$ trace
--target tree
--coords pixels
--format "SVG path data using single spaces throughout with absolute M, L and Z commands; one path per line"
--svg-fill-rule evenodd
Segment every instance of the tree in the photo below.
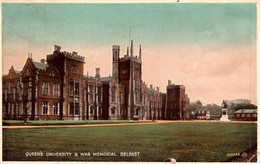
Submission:
M 199 100 L 197 100 L 196 103 L 197 105 L 202 106 L 202 102 Z
M 202 110 L 209 111 L 210 113 L 210 115 L 218 115 L 220 116 L 222 111 L 220 110 L 222 109 L 221 106 L 214 104 L 208 104 L 203 106 L 200 100 L 195 101 L 197 102 L 191 102 L 190 105 L 190 111 L 197 111 Z
M 195 101 L 197 102 L 191 102 L 190 105 L 190 111 L 197 111 L 203 109 L 203 108 L 202 104 L 200 100 Z
M 214 104 L 207 104 L 205 107 L 206 110 L 209 111 L 210 111 L 210 115 L 221 115 L 222 110 L 221 106 Z

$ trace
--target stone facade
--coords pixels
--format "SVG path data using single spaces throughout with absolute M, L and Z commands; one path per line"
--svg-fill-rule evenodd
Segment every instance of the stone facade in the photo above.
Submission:
M 47 56 L 46 63 L 44 58 L 39 62 L 35 62 L 32 58 L 28 58 L 22 70 L 23 71 L 15 71 L 13 65 L 8 74 L 3 76 L 3 119 L 19 119 L 42 120 L 100 120 L 113 119 L 111 120 L 121 119 L 128 120 L 136 118 L 143 119 L 189 119 L 189 99 L 185 92 L 185 87 L 177 85 L 168 85 L 166 94 L 159 91 L 159 87 L 155 88 L 151 85 L 147 88 L 147 84 L 142 80 L 142 53 L 140 44 L 138 57 L 133 55 L 133 41 L 131 41 L 130 50 L 127 46 L 127 54 L 120 58 L 120 46 L 116 45 L 112 46 L 112 76 L 104 77 L 100 77 L 100 69 L 96 67 L 96 72 L 95 76 L 84 75 L 84 57 L 80 56 L 75 52 L 70 53 L 66 52 L 61 52 L 61 47 L 55 45 L 53 53 Z M 170 108 L 174 102 L 177 108 Z

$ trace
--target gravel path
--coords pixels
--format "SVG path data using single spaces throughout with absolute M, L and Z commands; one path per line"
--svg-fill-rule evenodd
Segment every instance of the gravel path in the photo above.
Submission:
M 93 124 L 75 125 L 51 125 L 27 126 L 2 126 L 2 128 L 7 129 L 21 129 L 38 128 L 51 128 L 68 127 L 98 127 L 115 126 L 128 126 L 139 125 L 156 124 L 176 123 L 217 123 L 224 124 L 222 123 L 235 124 L 257 124 L 257 122 L 255 121 L 216 121 L 200 120 L 184 121 L 176 120 L 178 121 L 170 120 L 157 120 L 153 122 L 150 122 L 150 121 L 139 123 L 127 123 L 109 124 Z

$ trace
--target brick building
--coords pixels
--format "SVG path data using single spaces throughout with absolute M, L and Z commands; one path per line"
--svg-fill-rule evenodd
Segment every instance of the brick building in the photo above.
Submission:
M 256 121 L 257 119 L 257 109 L 240 109 L 235 112 L 234 113 L 234 119 L 237 120 L 245 120 Z
M 95 76 L 84 75 L 84 57 L 78 55 L 76 51 L 71 53 L 65 52 L 61 52 L 61 47 L 55 45 L 53 53 L 47 56 L 46 60 L 42 58 L 41 62 L 36 62 L 29 56 L 21 71 L 16 71 L 12 65 L 8 75 L 3 75 L 3 119 L 20 119 L 43 120 L 82 120 L 115 119 L 132 119 L 137 116 L 140 119 L 189 119 L 189 100 L 185 92 L 185 87 L 174 85 L 167 86 L 167 94 L 160 92 L 158 87 L 154 89 L 152 85 L 148 88 L 142 79 L 142 53 L 140 44 L 138 56 L 134 56 L 133 51 L 133 41 L 131 41 L 130 48 L 130 53 L 128 47 L 125 55 L 120 58 L 120 46 L 116 45 L 112 46 L 112 76 L 104 77 L 100 77 L 100 69 L 96 67 L 96 72 Z M 168 104 L 174 104 L 179 107 L 172 109 Z
M 168 119 L 181 120 L 185 120 L 190 119 L 189 102 L 190 104 L 187 94 L 185 94 L 185 88 L 183 85 L 179 85 L 171 84 L 171 82 L 169 79 L 168 83 L 166 97 L 166 107 L 165 118 Z

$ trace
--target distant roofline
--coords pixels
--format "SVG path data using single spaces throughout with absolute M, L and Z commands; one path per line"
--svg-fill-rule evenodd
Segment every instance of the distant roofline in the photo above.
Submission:
M 235 113 L 257 113 L 257 109 L 240 109 L 234 112 Z
M 93 76 L 84 75 L 84 79 L 85 78 L 93 80 L 105 81 L 109 81 L 113 78 L 109 76 L 107 77 L 103 77 L 97 78 Z

